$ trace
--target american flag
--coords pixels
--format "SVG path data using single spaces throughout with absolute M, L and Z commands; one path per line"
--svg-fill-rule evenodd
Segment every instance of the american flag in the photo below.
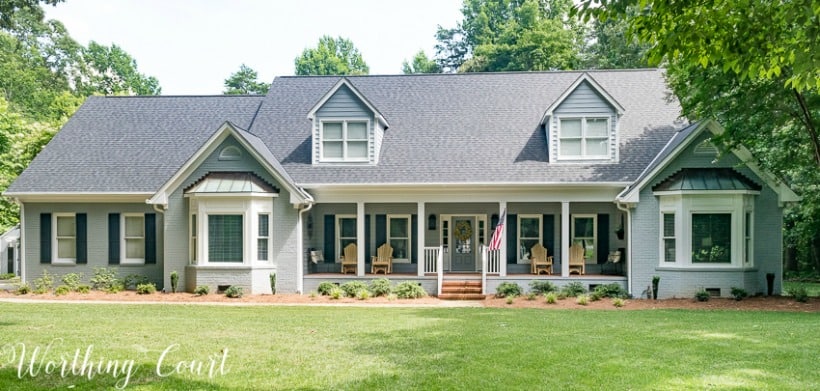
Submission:
M 491 251 L 500 249 L 501 245 L 503 228 L 506 217 L 506 208 L 499 219 L 489 245 L 489 250 Z

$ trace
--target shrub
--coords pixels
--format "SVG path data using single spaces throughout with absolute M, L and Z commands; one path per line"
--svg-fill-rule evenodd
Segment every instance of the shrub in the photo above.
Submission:
M 77 291 L 81 283 L 83 277 L 83 273 L 69 273 L 62 276 L 61 280 L 65 286 L 69 287 L 69 289 L 73 291 Z
M 142 275 L 136 274 L 130 274 L 123 279 L 122 284 L 124 289 L 129 289 L 133 288 L 136 289 L 137 286 L 149 283 L 148 277 Z
M 526 298 L 528 301 L 532 301 L 536 299 L 538 295 L 535 293 L 533 292 L 531 292 L 527 294 Z
M 794 298 L 796 302 L 806 303 L 808 300 L 808 292 L 804 286 L 797 286 L 788 288 L 787 293 Z
M 23 295 L 27 294 L 31 292 L 31 289 L 28 283 L 23 282 L 18 285 L 18 286 L 15 292 L 15 293 L 19 295 Z
M 558 300 L 565 300 L 568 296 L 563 292 L 559 292 L 556 297 L 557 297 Z
M 696 292 L 694 297 L 697 301 L 704 302 L 709 300 L 711 295 L 706 290 L 702 289 L 701 289 Z
M 17 276 L 13 273 L 2 273 L 4 274 L 0 274 L 0 280 L 8 280 L 13 278 Z
M 731 287 L 731 294 L 737 302 L 738 301 L 739 301 L 747 297 L 748 297 L 748 295 L 747 291 L 741 288 L 735 287 Z
M 85 284 L 81 284 L 80 286 L 79 284 L 76 290 L 79 293 L 81 293 L 85 294 L 89 293 L 91 289 L 90 285 Z
M 617 307 L 618 308 L 622 307 L 626 304 L 625 303 L 624 299 L 620 298 L 613 298 L 612 302 L 613 306 Z
M 515 296 L 507 296 L 506 299 L 506 304 L 513 304 Z
M 390 293 L 387 297 L 388 301 L 393 301 L 397 299 L 397 295 L 394 293 Z
M 544 281 L 534 280 L 529 283 L 530 291 L 535 293 L 539 295 L 557 291 L 557 287 L 553 283 L 549 281 Z
M 179 279 L 179 275 L 177 271 L 173 271 L 170 273 L 170 277 L 171 289 L 172 293 L 176 293 L 177 291 Z
M 333 289 L 334 288 L 338 287 L 337 285 L 331 282 L 322 282 L 318 285 L 317 290 L 317 292 L 321 295 L 325 296 L 330 295 L 330 294 Z
M 122 285 L 119 279 L 117 270 L 113 268 L 99 267 L 94 269 L 93 277 L 90 279 L 91 287 L 96 290 L 109 291 L 114 285 Z
M 72 291 L 72 290 L 69 286 L 65 285 L 60 285 L 55 289 L 54 294 L 58 296 L 65 295 Z
M 370 298 L 371 294 L 369 290 L 365 289 L 361 289 L 356 292 L 355 297 L 359 300 L 366 300 Z
M 520 296 L 522 292 L 521 287 L 517 283 L 505 281 L 505 282 L 500 283 L 496 289 L 496 297 L 500 298 Z
M 601 298 L 625 298 L 628 296 L 628 292 L 618 283 L 613 283 L 609 284 L 600 285 L 596 286 L 593 293 L 599 294 Z
M 344 292 L 339 286 L 335 286 L 330 290 L 329 295 L 331 299 L 336 300 L 340 299 L 344 294 Z
M 587 290 L 582 283 L 577 281 L 574 281 L 562 287 L 561 292 L 567 297 L 576 297 L 587 292 Z
M 588 305 L 590 298 L 589 296 L 585 294 L 580 294 L 582 295 L 577 296 L 576 303 L 580 305 Z
M 115 294 L 121 292 L 125 289 L 121 282 L 118 281 L 113 285 L 104 290 L 108 293 Z
M 143 283 L 145 284 L 140 284 L 136 286 L 136 292 L 141 295 L 146 294 L 152 294 L 156 292 L 156 288 L 155 284 L 151 283 Z
M 242 297 L 244 293 L 242 288 L 238 286 L 232 285 L 225 290 L 225 295 L 229 298 L 240 298 Z
M 592 292 L 592 293 L 587 296 L 589 296 L 589 300 L 595 302 L 593 301 L 598 301 L 602 299 L 604 297 L 602 293 L 598 292 Z
M 385 278 L 380 278 L 371 281 L 369 287 L 370 292 L 376 297 L 389 295 L 392 291 L 389 280 Z
M 43 270 L 42 276 L 33 280 L 34 290 L 35 293 L 42 294 L 47 292 L 53 288 L 54 280 L 54 275 L 48 272 L 48 270 Z
M 545 295 L 545 300 L 547 304 L 556 304 L 559 295 L 554 292 L 550 292 L 546 294 Z
M 357 292 L 362 289 L 367 289 L 367 285 L 361 281 L 350 281 L 345 283 L 340 286 L 341 289 L 347 297 L 356 297 Z
M 311 299 L 315 299 L 318 295 L 319 294 L 315 291 L 311 291 L 309 292 L 309 296 Z
M 409 281 L 405 281 L 397 285 L 393 291 L 399 299 L 410 299 L 419 298 L 427 296 L 427 293 L 422 286 L 415 282 Z
M 209 295 L 210 290 L 209 286 L 205 285 L 200 285 L 195 288 L 194 293 L 197 296 Z
M 270 281 L 270 285 L 272 293 L 274 296 L 276 293 L 276 273 L 272 273 L 269 275 Z

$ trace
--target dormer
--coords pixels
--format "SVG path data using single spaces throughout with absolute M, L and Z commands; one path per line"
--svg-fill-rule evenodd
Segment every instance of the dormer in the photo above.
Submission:
M 562 162 L 595 163 L 617 162 L 619 158 L 618 153 L 617 136 L 619 120 L 624 111 L 623 107 L 587 73 L 583 73 L 546 111 L 542 119 L 548 142 L 548 154 L 550 163 Z
M 341 78 L 313 107 L 308 114 L 308 119 L 312 121 L 312 164 L 317 165 L 373 165 L 378 163 L 381 146 L 385 131 L 389 125 L 381 114 L 350 82 L 347 78 Z

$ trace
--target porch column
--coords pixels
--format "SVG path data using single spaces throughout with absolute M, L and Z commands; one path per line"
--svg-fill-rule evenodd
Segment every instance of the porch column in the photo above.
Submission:
M 570 233 L 570 205 L 568 201 L 562 202 L 561 217 L 561 233 L 560 237 L 561 259 L 561 273 L 562 277 L 568 277 L 569 273 Z
M 366 236 L 365 227 L 365 208 L 364 202 L 357 202 L 357 216 L 356 220 L 357 224 L 357 257 L 358 261 L 357 266 L 357 276 L 364 276 L 365 272 L 365 234 Z
M 424 249 L 426 241 L 425 238 L 426 217 L 425 204 L 424 202 L 417 202 L 417 232 L 415 233 L 417 236 L 417 247 L 416 251 L 417 255 L 417 276 L 424 276 L 426 258 L 425 260 L 426 255 Z
M 501 221 L 498 223 L 504 224 L 504 228 L 502 230 L 502 234 L 500 250 L 499 259 L 499 276 L 507 276 L 507 233 L 509 228 L 506 221 Z M 506 218 L 504 212 L 507 208 L 507 201 L 499 201 L 499 218 Z

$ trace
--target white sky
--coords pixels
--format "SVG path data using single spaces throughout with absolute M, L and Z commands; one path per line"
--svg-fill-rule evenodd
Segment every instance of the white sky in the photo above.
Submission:
M 461 0 L 419 0 L 409 1 L 375 0 L 67 0 L 54 7 L 45 4 L 46 18 L 60 20 L 75 40 L 84 45 L 92 40 L 105 45 L 118 44 L 136 60 L 141 73 L 158 78 L 164 95 L 221 94 L 224 80 L 244 63 L 258 72 L 260 81 L 271 82 L 275 76 L 294 74 L 294 60 L 306 47 L 315 47 L 322 34 L 350 39 L 362 54 L 372 74 L 399 74 L 403 60 L 410 59 L 421 48 L 430 56 L 434 55 L 435 35 L 437 24 L 449 29 L 461 20 Z

